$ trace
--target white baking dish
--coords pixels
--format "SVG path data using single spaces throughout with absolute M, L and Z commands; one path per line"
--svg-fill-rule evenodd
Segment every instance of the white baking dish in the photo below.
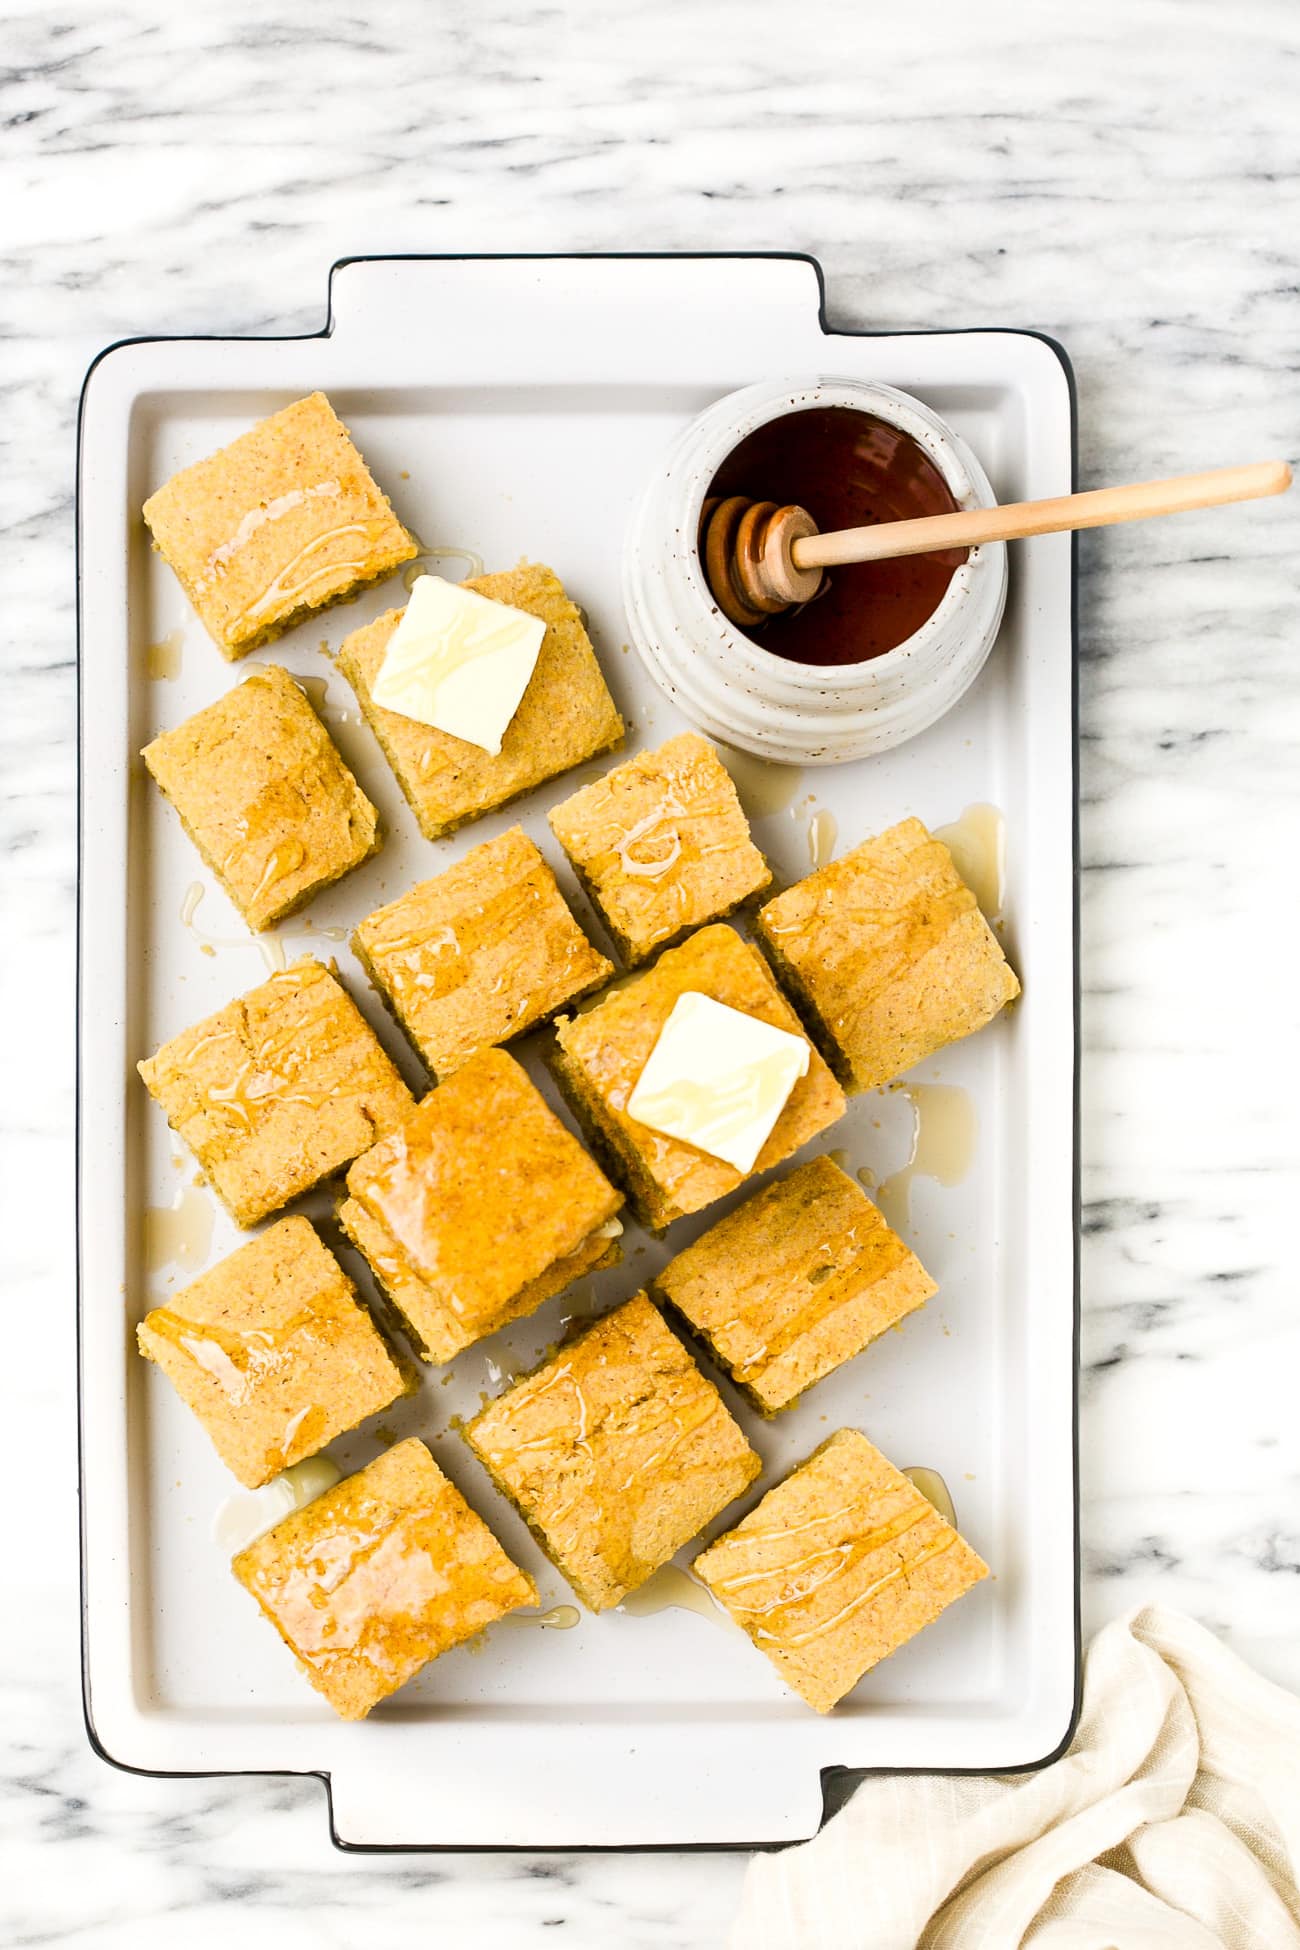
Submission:
M 848 844 L 911 812 L 941 824 L 975 801 L 996 803 L 1007 819 L 1007 945 L 1026 986 L 1016 1010 L 921 1073 L 970 1090 L 979 1116 L 977 1155 L 960 1185 L 915 1184 L 915 1244 L 942 1287 L 926 1309 L 771 1425 L 747 1421 L 771 1479 L 840 1424 L 858 1424 L 898 1463 L 936 1466 L 954 1489 L 961 1526 L 997 1574 L 876 1672 L 827 1720 L 810 1714 L 741 1638 L 688 1611 L 589 1617 L 565 1633 L 510 1623 L 441 1660 L 360 1726 L 336 1722 L 228 1573 L 209 1526 L 230 1485 L 200 1429 L 132 1348 L 135 1321 L 192 1267 L 147 1271 L 144 1212 L 171 1204 L 193 1177 L 133 1073 L 140 1054 L 264 977 L 264 964 L 135 758 L 145 741 L 236 682 L 149 545 L 137 511 L 151 487 L 272 409 L 319 386 L 329 394 L 400 513 L 428 543 L 465 545 L 499 568 L 525 554 L 551 562 L 586 609 L 610 682 L 634 727 L 628 749 L 660 742 L 681 724 L 624 644 L 618 557 L 630 508 L 674 434 L 711 399 L 772 372 L 827 369 L 895 384 L 925 399 L 969 440 L 1003 499 L 1056 494 L 1072 486 L 1072 412 L 1068 371 L 1054 347 L 1024 332 L 845 335 L 825 331 L 816 265 L 797 257 L 351 260 L 334 271 L 327 331 L 298 341 L 150 340 L 113 347 L 93 366 L 83 399 L 79 480 L 81 763 L 80 1317 L 86 1702 L 92 1737 L 115 1763 L 156 1772 L 314 1771 L 328 1779 L 335 1838 L 359 1846 L 728 1844 L 796 1839 L 818 1826 L 823 1767 L 1006 1770 L 1040 1763 L 1068 1736 L 1076 1699 L 1074 746 L 1071 540 L 1057 536 L 1018 545 L 1002 637 L 982 676 L 952 715 L 892 754 L 804 776 Z M 556 861 L 544 815 L 591 767 L 435 848 L 421 838 L 343 682 L 319 650 L 403 595 L 395 580 L 257 654 L 329 682 L 326 719 L 390 827 L 381 854 L 280 931 L 292 952 L 332 953 L 413 1083 L 421 1078 L 335 931 L 519 817 Z M 420 1435 L 556 1603 L 570 1596 L 448 1425 L 555 1337 L 573 1302 L 562 1298 L 462 1359 L 386 1422 Z M 862 1098 L 826 1141 L 882 1175 L 906 1146 L 907 1099 Z M 756 837 L 787 880 L 808 869 L 807 818 L 779 810 L 756 818 Z M 625 1264 L 596 1283 L 601 1306 L 629 1294 L 667 1250 L 630 1232 Z M 180 677 L 151 679 L 147 647 L 184 628 Z M 196 920 L 226 945 L 207 956 L 180 913 L 194 881 L 208 888 Z M 378 1453 L 372 1430 L 331 1449 L 345 1468 Z M 209 1258 L 239 1243 L 218 1215 Z

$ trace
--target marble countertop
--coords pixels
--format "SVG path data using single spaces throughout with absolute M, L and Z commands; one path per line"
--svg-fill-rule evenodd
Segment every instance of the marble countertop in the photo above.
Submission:
M 1026 325 L 1061 338 L 1079 378 L 1082 485 L 1300 451 L 1296 357 L 1300 43 L 1284 0 L 1101 0 L 1085 12 L 940 4 L 879 16 L 814 0 L 790 18 L 716 0 L 677 10 L 631 0 L 596 9 L 395 2 L 364 17 L 329 0 L 220 14 L 141 0 L 10 10 L 2 91 L 0 498 L 7 602 L 0 808 L 8 951 L 0 963 L 8 1047 L 0 1112 L 8 1219 L 7 1452 L 38 1471 L 41 1495 L 6 1500 L 18 1594 L 0 1610 L 0 1935 L 12 1943 L 161 1944 L 346 1945 L 383 1938 L 515 1946 L 554 1926 L 559 1941 L 663 1950 L 722 1942 L 745 1864 L 739 1855 L 351 1858 L 330 1851 L 322 1787 L 312 1781 L 154 1781 L 110 1771 L 87 1748 L 78 1700 L 71 1172 L 74 867 L 73 433 L 81 372 L 100 345 L 131 333 L 294 333 L 320 325 L 329 262 L 346 254 L 420 250 L 801 248 L 823 261 L 832 322 L 848 325 Z M 1289 1259 L 1296 1189 L 1294 921 L 1297 507 L 1291 501 L 1083 538 L 1081 549 L 1085 1230 L 1082 1452 L 1086 1625 L 1152 1596 L 1188 1608 L 1274 1677 L 1300 1688 L 1300 1436 L 1294 1406 L 1300 1331 Z

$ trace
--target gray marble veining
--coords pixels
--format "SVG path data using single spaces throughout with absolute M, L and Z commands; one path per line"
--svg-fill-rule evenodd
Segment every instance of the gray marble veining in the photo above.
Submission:
M 393 250 L 804 248 L 821 257 L 835 324 L 1037 326 L 1064 340 L 1078 373 L 1083 485 L 1299 450 L 1300 35 L 1285 0 L 1102 0 L 1082 13 L 1010 4 L 881 10 L 811 2 L 794 16 L 719 0 L 686 8 L 619 0 L 604 9 L 503 4 L 190 8 L 72 0 L 9 10 L 0 77 L 0 517 L 6 608 L 0 786 L 7 953 L 2 958 L 9 1455 L 40 1492 L 7 1497 L 6 1522 L 20 1600 L 0 1607 L 1 1931 L 6 1941 L 107 1946 L 245 1941 L 282 1947 L 455 1936 L 506 1947 L 540 1937 L 661 1950 L 722 1942 L 743 1865 L 738 1856 L 348 1859 L 329 1850 L 322 1788 L 305 1781 L 156 1782 L 109 1772 L 86 1747 L 77 1698 L 71 1180 L 74 856 L 73 443 L 79 375 L 101 344 L 136 332 L 286 333 L 318 327 L 333 258 Z M 1300 1686 L 1300 1449 L 1295 1412 L 1295 759 L 1300 713 L 1293 573 L 1300 502 L 1290 501 L 1081 540 L 1085 1186 L 1083 1453 L 1087 1623 L 1151 1596 L 1189 1607 L 1277 1678 Z

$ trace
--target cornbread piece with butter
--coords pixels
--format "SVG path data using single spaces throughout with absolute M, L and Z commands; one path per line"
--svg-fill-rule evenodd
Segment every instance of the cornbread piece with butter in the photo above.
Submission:
M 359 1159 L 349 1172 L 339 1220 L 404 1318 L 423 1359 L 441 1363 L 508 1322 L 532 1311 L 575 1279 L 617 1261 L 621 1198 L 512 1057 L 495 1048 L 473 1056 L 426 1097 L 402 1126 Z
M 231 1569 L 293 1653 L 306 1678 L 344 1720 L 358 1720 L 414 1676 L 422 1667 L 514 1610 L 538 1603 L 535 1587 L 436 1464 L 422 1441 L 405 1440 L 287 1517 L 234 1558 Z
M 399 522 L 325 396 L 318 391 L 283 408 L 210 457 L 178 472 L 144 504 L 143 514 L 154 541 L 222 654 L 232 660 L 274 639 L 309 614 L 337 602 L 416 556 L 417 544 Z
M 392 1403 L 413 1385 L 413 1375 L 400 1365 L 357 1297 L 351 1281 L 304 1217 L 281 1220 L 146 1315 L 136 1332 L 140 1352 L 158 1365 L 207 1432 L 223 1462 L 246 1488 L 255 1489 Z
M 380 844 L 378 815 L 350 772 L 301 688 L 285 670 L 271 664 L 255 672 L 223 697 L 144 747 L 143 756 L 149 771 L 177 811 L 186 832 L 250 927 L 259 931 L 286 917 L 375 852 Z
M 249 1227 L 342 1168 L 402 1122 L 415 1101 L 371 1029 L 330 968 L 306 956 L 177 1037 L 137 1067 L 172 1128 L 194 1154 L 208 1180 L 240 1226 Z
M 503 1493 L 515 1504 L 552 1560 L 590 1610 L 605 1611 L 634 1591 L 756 1478 L 762 1465 L 712 1384 L 703 1375 L 644 1294 L 637 1294 L 480 1412 L 463 1433 Z
M 752 1175 L 680 1137 L 669 1136 L 632 1116 L 628 1105 L 680 997 L 698 994 L 807 1042 L 796 1015 L 779 991 L 761 955 L 726 924 L 714 924 L 665 952 L 651 968 L 575 1016 L 559 1020 L 554 1066 L 559 1081 L 595 1143 L 627 1187 L 636 1214 L 655 1231 L 727 1194 Z M 758 1173 L 781 1161 L 835 1121 L 846 1109 L 842 1091 L 811 1044 L 806 1072 L 795 1082 L 751 1169 Z M 688 1075 L 682 1081 L 697 1103 L 701 1125 L 720 1112 L 734 1119 L 760 1108 L 762 1078 L 757 1064 L 752 1075 L 741 1069 L 719 1089 L 701 1090 Z
M 439 1077 L 450 1075 L 476 1052 L 514 1038 L 603 983 L 614 973 L 612 964 L 593 947 L 573 917 L 538 847 L 517 827 L 471 850 L 460 862 L 367 917 L 353 934 L 353 949 L 429 1067 Z
M 847 1088 L 861 1091 L 886 1083 L 941 1048 L 984 1027 L 1021 988 L 972 893 L 958 875 L 949 850 L 912 817 L 825 866 L 766 904 L 757 917 L 757 931 L 783 982 L 800 1005 L 823 1050 Z
M 732 780 L 711 744 L 695 733 L 684 733 L 623 763 L 552 810 L 548 819 L 582 884 L 600 910 L 625 962 L 635 965 L 691 929 L 729 913 L 770 885 L 771 873 L 753 841 Z
M 988 1573 L 988 1567 L 916 1488 L 857 1430 L 844 1429 L 831 1436 L 809 1460 L 764 1496 L 752 1513 L 695 1559 L 692 1569 L 794 1690 L 819 1712 L 829 1711 L 878 1662 L 898 1649 Z
M 789 1407 L 805 1389 L 857 1354 L 937 1291 L 936 1284 L 857 1184 L 825 1156 L 816 1157 L 748 1199 L 670 1261 L 653 1282 L 762 1412 L 771 1413 Z
M 551 569 L 526 562 L 515 569 L 469 580 L 462 587 L 540 618 L 547 625 L 530 679 L 496 753 L 377 704 L 371 691 L 403 612 L 396 608 L 345 638 L 337 658 L 426 838 L 435 839 L 515 799 L 549 779 L 622 744 L 625 728 L 606 686 L 580 614 Z

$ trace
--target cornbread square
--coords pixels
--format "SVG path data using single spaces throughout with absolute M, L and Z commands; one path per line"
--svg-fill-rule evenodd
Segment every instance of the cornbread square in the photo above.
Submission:
M 604 1318 L 485 1409 L 464 1429 L 465 1437 L 504 1494 L 516 1505 L 550 1558 L 591 1611 L 608 1610 L 641 1584 L 755 1479 L 762 1465 L 715 1390 L 642 1292 Z
M 415 1101 L 374 1034 L 330 968 L 306 956 L 171 1041 L 137 1067 L 171 1126 L 195 1155 L 208 1180 L 239 1225 L 248 1228 L 343 1167 L 400 1123 Z
M 356 782 L 301 688 L 285 670 L 270 664 L 247 677 L 229 693 L 145 747 L 142 755 L 154 779 L 174 806 L 190 839 L 252 929 L 261 930 L 284 918 L 374 853 L 380 845 L 377 813 Z
M 749 1198 L 668 1263 L 653 1284 L 705 1342 L 713 1355 L 764 1413 L 789 1407 L 804 1390 L 860 1351 L 937 1291 L 937 1285 L 857 1184 L 826 1156 L 818 1156 Z
M 734 785 L 712 745 L 695 733 L 685 733 L 622 764 L 548 813 L 549 822 L 586 891 L 597 905 L 625 962 L 635 965 L 691 929 L 729 913 L 770 884 L 771 872 L 754 843 Z
M 819 1042 L 847 1089 L 866 1090 L 887 1082 L 941 1048 L 984 1027 L 1021 988 L 970 889 L 959 878 L 949 850 L 912 817 L 825 866 L 764 905 L 757 918 L 757 931 L 782 980 L 805 1012 Z
M 471 579 L 463 587 L 538 616 L 548 625 L 528 687 L 497 754 L 374 704 L 370 690 L 403 611 L 395 609 L 345 638 L 337 658 L 426 838 L 435 839 L 515 799 L 549 779 L 623 743 L 624 725 L 608 691 L 580 614 L 551 568 L 526 562 L 515 569 Z
M 408 1392 L 408 1378 L 356 1297 L 354 1285 L 304 1217 L 281 1220 L 147 1315 L 136 1331 L 140 1352 L 158 1365 L 202 1424 L 223 1461 L 244 1486 L 255 1489 Z
M 144 503 L 143 514 L 154 541 L 222 654 L 233 660 L 279 636 L 307 615 L 336 602 L 416 556 L 417 544 L 398 521 L 324 394 L 316 392 L 276 412 L 212 456 L 177 473 Z
M 428 1095 L 401 1127 L 357 1160 L 348 1174 L 339 1220 L 404 1318 L 424 1359 L 441 1363 L 509 1321 L 529 1313 L 575 1279 L 619 1258 L 617 1212 L 624 1201 L 511 1056 L 494 1048 L 477 1054 Z
M 405 1440 L 280 1522 L 234 1558 L 232 1572 L 277 1630 L 311 1684 L 344 1720 L 359 1720 L 429 1662 L 514 1610 L 538 1602 L 535 1587 L 436 1464 L 422 1441 Z
M 592 946 L 568 909 L 555 878 L 537 847 L 517 827 L 471 850 L 460 862 L 364 919 L 353 934 L 353 950 L 435 1075 L 448 1076 L 479 1050 L 508 1041 L 605 982 L 614 973 L 612 964 Z
M 798 1018 L 777 987 L 761 955 L 724 923 L 703 928 L 677 947 L 667 950 L 651 968 L 578 1015 L 558 1021 L 554 1069 L 578 1117 L 626 1184 L 637 1217 L 655 1231 L 733 1191 L 749 1175 L 679 1139 L 670 1138 L 631 1118 L 624 1108 L 679 996 L 697 992 L 806 1040 Z M 754 1173 L 769 1169 L 835 1121 L 845 1110 L 844 1094 L 811 1045 L 808 1073 L 797 1081 L 755 1164 Z
M 856 1430 L 843 1429 L 826 1440 L 810 1459 L 765 1495 L 753 1512 L 695 1559 L 692 1569 L 794 1690 L 819 1712 L 827 1712 L 879 1661 L 895 1651 L 988 1573 L 988 1567 L 902 1473 Z

